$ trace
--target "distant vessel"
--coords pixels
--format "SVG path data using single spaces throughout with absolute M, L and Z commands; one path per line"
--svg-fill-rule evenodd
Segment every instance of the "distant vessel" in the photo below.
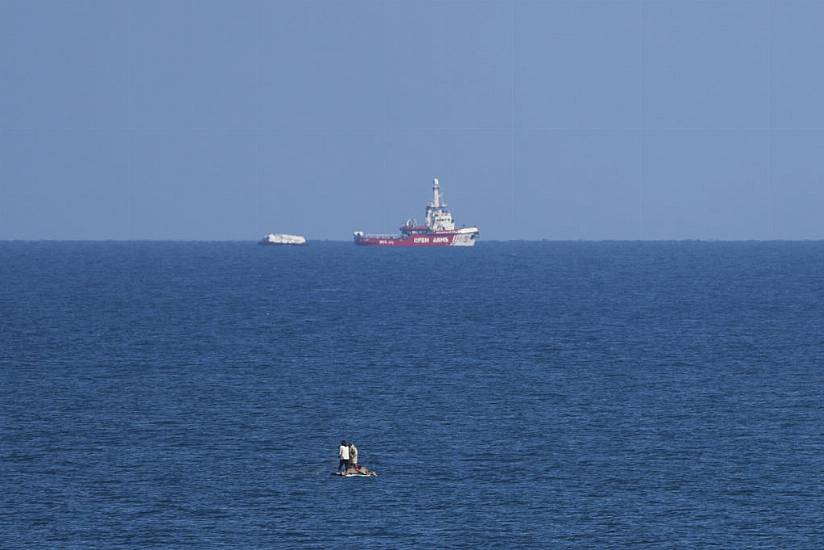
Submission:
M 298 235 L 268 233 L 258 244 L 269 245 L 283 245 L 302 246 L 306 246 L 307 244 L 305 237 Z
M 426 225 L 418 225 L 414 219 L 410 219 L 400 229 L 401 235 L 371 235 L 358 231 L 354 232 L 354 243 L 360 245 L 410 247 L 463 246 L 474 246 L 480 230 L 476 227 L 463 227 L 457 228 L 444 200 L 440 188 L 439 181 L 436 177 L 433 181 L 433 200 L 426 208 Z

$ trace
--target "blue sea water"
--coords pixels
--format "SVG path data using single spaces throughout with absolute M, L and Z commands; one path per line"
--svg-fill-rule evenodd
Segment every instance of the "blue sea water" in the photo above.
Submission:
M 824 243 L 818 242 L 482 242 L 473 249 L 390 250 L 354 247 L 351 243 L 313 243 L 307 248 L 260 247 L 250 243 L 76 242 L 0 242 L 0 548 L 316 547 L 399 548 L 697 547 L 815 548 L 824 545 Z M 335 478 L 337 444 L 343 437 L 359 444 L 362 463 L 380 472 L 376 479 Z

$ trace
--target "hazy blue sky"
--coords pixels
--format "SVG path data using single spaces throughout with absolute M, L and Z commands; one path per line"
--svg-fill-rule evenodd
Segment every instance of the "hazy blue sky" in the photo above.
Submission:
M 352 230 L 390 231 L 411 215 L 421 219 L 433 176 L 439 176 L 458 223 L 479 224 L 484 239 L 788 239 L 824 237 L 824 2 L 818 0 L 642 1 L 637 0 L 407 1 L 79 1 L 0 0 L 0 239 L 256 239 L 269 231 L 299 232 L 312 238 L 349 239 Z

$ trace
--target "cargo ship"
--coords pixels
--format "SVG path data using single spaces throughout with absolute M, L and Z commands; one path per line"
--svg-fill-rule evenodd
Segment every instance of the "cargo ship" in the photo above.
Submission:
M 358 245 L 405 247 L 474 246 L 479 234 L 479 227 L 456 227 L 456 226 L 444 200 L 440 187 L 439 181 L 436 177 L 433 181 L 433 200 L 426 208 L 425 225 L 418 225 L 414 219 L 410 219 L 401 227 L 399 235 L 366 234 L 361 231 L 354 231 L 354 242 Z

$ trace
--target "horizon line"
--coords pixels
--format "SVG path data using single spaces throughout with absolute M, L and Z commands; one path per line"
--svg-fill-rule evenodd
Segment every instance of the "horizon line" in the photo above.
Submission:
M 600 239 L 556 239 L 548 238 L 526 239 L 521 238 L 511 239 L 489 239 L 479 240 L 477 244 L 490 243 L 515 243 L 519 242 L 534 243 L 580 243 L 597 243 L 614 242 L 618 243 L 689 242 L 723 243 L 774 242 L 824 242 L 824 236 L 815 238 L 737 239 L 695 238 L 627 239 L 612 239 L 608 238 Z M 0 239 L 0 243 L 38 243 L 42 242 L 65 243 L 221 243 L 236 243 L 259 244 L 260 240 L 234 239 L 185 239 L 163 238 L 159 239 L 147 238 L 125 239 L 57 239 L 53 238 L 13 239 Z M 307 238 L 307 242 L 338 243 L 346 243 L 353 244 L 353 240 Z

